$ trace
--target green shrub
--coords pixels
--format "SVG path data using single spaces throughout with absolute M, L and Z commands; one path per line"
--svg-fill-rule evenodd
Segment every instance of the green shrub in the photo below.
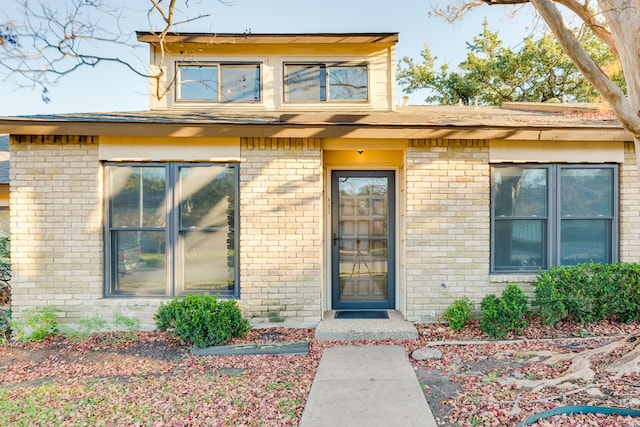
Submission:
M 12 321 L 11 314 L 11 309 L 7 310 L 0 310 L 0 345 L 4 345 L 11 338 L 12 332 L 11 325 Z
M 10 241 L 8 237 L 0 237 L 0 306 L 9 305 L 11 301 L 11 288 L 10 284 L 11 276 L 10 249 Z
M 112 323 L 114 328 L 130 332 L 140 329 L 140 323 L 139 319 L 135 318 L 131 318 L 126 316 L 116 311 L 113 315 L 113 319 Z
M 506 329 L 521 334 L 528 324 L 527 320 L 530 314 L 530 310 L 528 306 L 528 298 L 520 288 L 517 285 L 509 284 L 502 294 L 502 301 L 504 308 L 504 320 Z
M 492 337 L 499 338 L 506 336 L 508 332 L 522 333 L 528 324 L 527 319 L 530 313 L 527 302 L 527 298 L 523 291 L 516 285 L 511 284 L 503 291 L 501 299 L 492 294 L 486 296 L 481 302 L 481 316 L 480 327 L 483 332 Z
M 486 334 L 495 338 L 500 338 L 505 336 L 507 332 L 503 322 L 501 320 L 504 314 L 504 306 L 502 301 L 493 294 L 489 294 L 482 299 L 481 304 L 481 312 L 480 329 Z
M 540 273 L 533 284 L 535 288 L 535 298 L 533 304 L 538 307 L 543 323 L 552 324 L 567 318 L 583 323 L 596 321 L 607 318 L 630 323 L 640 318 L 640 264 L 634 263 L 597 264 L 591 263 L 572 266 L 553 267 L 545 272 Z
M 204 347 L 224 344 L 234 337 L 242 337 L 250 328 L 250 324 L 243 316 L 235 300 L 218 301 L 217 297 L 206 295 L 187 295 L 176 299 L 166 304 L 162 304 L 154 316 L 157 328 L 161 330 L 171 330 L 179 337 L 191 343 L 197 347 Z
M 41 306 L 27 309 L 22 312 L 24 320 L 20 322 L 11 320 L 11 328 L 17 335 L 18 339 L 25 341 L 40 341 L 50 336 L 54 336 L 59 333 L 59 329 L 57 315 L 61 310 L 52 306 Z
M 455 301 L 447 308 L 443 314 L 443 318 L 447 321 L 450 328 L 454 331 L 460 331 L 471 318 L 471 312 L 474 307 L 474 303 L 466 296 Z
M 107 326 L 107 322 L 98 315 L 97 314 L 88 317 L 82 318 L 77 321 L 77 328 L 73 328 L 68 326 L 62 325 L 61 330 L 66 337 L 72 339 L 85 339 L 94 333 L 104 330 Z

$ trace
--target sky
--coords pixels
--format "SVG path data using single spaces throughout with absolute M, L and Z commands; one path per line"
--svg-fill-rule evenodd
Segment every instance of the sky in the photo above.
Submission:
M 446 63 L 454 67 L 466 57 L 466 44 L 482 31 L 482 22 L 486 17 L 491 31 L 496 31 L 507 46 L 515 46 L 534 30 L 541 30 L 530 5 L 523 6 L 514 19 L 511 6 L 483 6 L 475 10 L 459 23 L 451 24 L 429 13 L 434 6 L 447 4 L 447 0 L 327 0 L 316 2 L 305 0 L 233 0 L 230 6 L 213 0 L 189 0 L 191 16 L 198 13 L 210 15 L 179 27 L 178 31 L 237 33 L 248 31 L 255 33 L 376 32 L 399 32 L 399 41 L 396 47 L 397 60 L 406 56 L 417 60 L 426 41 L 433 55 L 438 57 L 438 65 Z M 48 88 L 49 103 L 42 102 L 42 89 L 17 88 L 5 79 L 0 79 L 0 116 L 9 116 L 85 112 L 132 111 L 148 109 L 149 102 L 148 81 L 125 68 L 114 64 L 101 64 L 96 67 L 78 70 L 65 77 L 57 84 Z M 118 23 L 126 32 L 149 31 L 144 6 L 147 1 L 108 0 L 111 5 L 127 4 L 127 9 Z M 0 22 L 8 22 L 16 12 L 12 7 L 14 0 L 0 0 L 3 6 L 0 12 Z M 141 43 L 133 50 L 139 63 L 144 64 L 148 61 L 147 43 Z M 417 93 L 410 96 L 409 104 L 422 104 L 426 93 Z M 131 48 L 121 46 L 113 49 L 116 55 L 131 55 Z M 52 8 L 63 8 L 66 0 L 46 0 Z M 400 87 L 397 92 L 399 99 L 403 94 Z M 131 4 L 136 5 L 139 9 L 133 9 Z

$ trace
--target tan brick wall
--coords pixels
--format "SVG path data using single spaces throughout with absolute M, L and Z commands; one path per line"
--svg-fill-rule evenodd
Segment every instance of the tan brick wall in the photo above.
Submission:
M 60 308 L 68 322 L 96 314 L 108 320 L 115 311 L 139 319 L 145 329 L 154 327 L 152 316 L 163 299 L 141 298 L 103 298 L 102 179 L 96 138 L 60 137 L 11 137 L 11 212 L 14 313 L 18 319 L 24 307 L 51 305 Z M 241 142 L 240 189 L 240 307 L 254 324 L 285 321 L 289 324 L 316 324 L 321 318 L 323 281 L 323 185 L 322 153 L 320 140 L 255 138 Z M 526 290 L 534 275 L 489 275 L 490 241 L 490 208 L 489 149 L 486 141 L 412 140 L 407 146 L 403 181 L 406 231 L 401 245 L 406 293 L 406 317 L 413 321 L 430 321 L 432 309 L 438 318 L 454 299 L 467 295 L 478 303 L 486 293 L 500 294 L 508 283 L 517 283 Z M 640 261 L 640 183 L 632 143 L 625 146 L 625 162 L 620 169 L 620 260 Z
M 490 241 L 490 211 L 489 150 L 487 141 L 427 140 L 411 140 L 406 155 L 406 240 L 405 245 L 407 304 L 407 319 L 413 321 L 437 320 L 430 315 L 435 309 L 437 319 L 452 301 L 465 295 L 478 302 L 487 291 L 493 291 L 489 281 Z
M 240 193 L 240 277 L 241 307 L 254 323 L 286 321 L 290 323 L 318 323 L 321 314 L 322 264 L 322 160 L 320 142 L 316 140 L 256 138 L 242 140 L 241 146 Z
M 620 261 L 625 262 L 640 262 L 640 177 L 638 171 L 633 143 L 625 143 L 625 163 L 620 166 Z
M 70 137 L 64 136 L 46 137 L 12 136 L 10 145 L 11 163 L 11 203 L 10 218 L 12 233 L 11 241 L 13 309 L 15 317 L 19 319 L 23 309 L 35 306 L 54 306 L 62 310 L 61 318 L 76 319 L 93 314 L 92 308 L 102 296 L 102 273 L 101 182 L 96 139 L 89 137 Z

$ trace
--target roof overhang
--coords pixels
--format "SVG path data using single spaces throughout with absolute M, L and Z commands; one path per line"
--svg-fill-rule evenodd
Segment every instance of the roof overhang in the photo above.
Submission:
M 633 141 L 632 135 L 621 126 L 619 122 L 610 116 L 590 115 L 569 115 L 508 110 L 494 107 L 477 108 L 467 107 L 423 106 L 399 108 L 399 112 L 363 112 L 359 113 L 301 112 L 249 112 L 232 114 L 222 111 L 157 110 L 132 112 L 94 113 L 0 118 L 0 133 L 24 135 L 137 136 L 189 138 L 206 137 L 332 138 L 379 139 L 435 139 L 553 141 Z
M 184 44 L 189 43 L 214 45 L 225 44 L 340 44 L 370 44 L 379 43 L 394 44 L 398 42 L 398 33 L 325 33 L 257 34 L 248 33 L 244 34 L 224 33 L 169 33 L 164 36 L 164 43 L 179 43 Z M 160 32 L 136 32 L 138 41 L 150 43 L 159 43 Z
M 188 138 L 207 137 L 259 137 L 282 138 L 328 138 L 383 139 L 444 139 L 483 140 L 496 139 L 500 140 L 557 141 L 563 140 L 580 141 L 632 141 L 632 135 L 623 129 L 560 128 L 556 129 L 529 127 L 514 128 L 453 126 L 395 125 L 319 124 L 201 124 L 155 123 L 103 123 L 41 121 L 11 122 L 0 120 L 0 131 L 8 134 L 23 135 L 138 136 Z

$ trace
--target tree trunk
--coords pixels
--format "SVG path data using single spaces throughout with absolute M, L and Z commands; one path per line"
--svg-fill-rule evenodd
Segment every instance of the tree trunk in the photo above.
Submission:
M 635 137 L 636 145 L 640 145 L 640 118 L 638 114 L 640 102 L 640 70 L 638 66 L 640 59 L 638 55 L 640 43 L 640 24 L 638 3 L 634 0 L 600 0 L 601 7 L 613 9 L 604 14 L 610 25 L 618 27 L 614 36 L 616 40 L 623 70 L 627 79 L 629 97 L 607 76 L 586 52 L 567 25 L 558 9 L 552 0 L 531 0 L 531 2 L 543 18 L 557 39 L 564 51 L 609 104 L 622 124 Z
M 617 49 L 627 86 L 627 100 L 637 120 L 640 115 L 640 3 L 636 0 L 598 0 L 598 4 L 608 24 L 613 37 L 617 44 Z M 633 133 L 637 167 L 640 171 L 640 130 L 636 127 L 634 132 L 633 128 L 628 129 Z

